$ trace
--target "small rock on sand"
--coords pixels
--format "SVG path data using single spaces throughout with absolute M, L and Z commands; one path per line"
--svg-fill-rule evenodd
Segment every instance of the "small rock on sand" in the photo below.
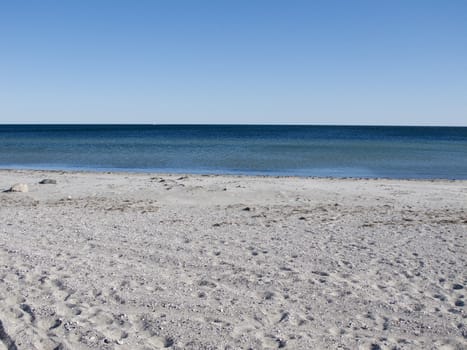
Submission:
M 20 183 L 16 183 L 18 184 L 14 184 L 7 192 L 28 192 L 28 185 L 26 184 Z
M 53 179 L 44 179 L 40 181 L 39 184 L 57 184 L 57 181 Z

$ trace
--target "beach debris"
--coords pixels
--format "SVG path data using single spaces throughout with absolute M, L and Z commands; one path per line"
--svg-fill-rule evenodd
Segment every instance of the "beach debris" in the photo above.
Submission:
M 170 346 L 174 345 L 174 340 L 170 337 L 166 337 L 164 340 L 164 347 L 167 348 L 172 347 Z
M 5 329 L 1 320 L 0 321 L 0 339 L 6 347 L 8 349 L 17 349 L 17 347 L 14 341 L 11 337 L 5 330 Z
M 277 339 L 276 337 L 276 341 L 278 344 L 278 348 L 282 348 L 286 347 L 287 342 L 285 342 L 287 341 L 283 339 L 278 337 Z
M 54 321 L 54 323 L 49 327 L 49 331 L 57 328 L 63 323 L 62 319 L 58 318 Z
M 57 181 L 54 179 L 44 179 L 40 181 L 39 184 L 57 184 Z
M 8 190 L 5 192 L 28 192 L 28 185 L 23 183 L 18 183 L 16 184 L 15 184 Z
M 290 314 L 287 312 L 283 312 L 279 321 L 279 322 L 288 321 L 289 319 Z

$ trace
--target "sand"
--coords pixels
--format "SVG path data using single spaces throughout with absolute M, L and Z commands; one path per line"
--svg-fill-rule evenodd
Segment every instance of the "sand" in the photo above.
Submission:
M 29 193 L 0 193 L 0 349 L 373 349 L 467 349 L 465 298 L 467 283 L 467 181 L 429 181 L 221 176 L 26 171 L 2 170 L 0 174 L 0 190 L 5 190 L 15 183 L 26 183 Z M 39 184 L 45 177 L 56 180 L 58 184 Z

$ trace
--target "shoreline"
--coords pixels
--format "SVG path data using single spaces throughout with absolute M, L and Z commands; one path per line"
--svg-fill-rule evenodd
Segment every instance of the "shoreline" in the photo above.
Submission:
M 467 181 L 433 180 L 338 179 L 290 177 L 76 172 L 29 170 L 0 170 L 0 189 L 5 189 L 17 182 L 28 184 L 27 193 L 0 193 L 0 320 L 3 330 L 0 347 L 14 345 L 21 349 L 195 349 L 322 349 L 326 348 L 375 349 L 461 349 L 467 346 L 465 299 L 467 250 Z M 57 184 L 38 184 L 43 179 L 55 179 Z
M 280 175 L 255 174 L 239 173 L 213 173 L 171 172 L 164 172 L 140 170 L 106 170 L 98 169 L 94 170 L 90 169 L 69 169 L 13 168 L 4 168 L 0 167 L 0 172 L 16 172 L 23 173 L 32 172 L 36 173 L 71 174 L 94 174 L 135 175 L 158 176 L 178 176 L 221 177 L 244 178 L 259 178 L 294 179 L 317 180 L 328 180 L 361 181 L 386 181 L 419 182 L 467 182 L 467 179 L 459 178 L 416 178 L 406 177 L 402 178 L 384 177 L 372 177 L 332 176 Z

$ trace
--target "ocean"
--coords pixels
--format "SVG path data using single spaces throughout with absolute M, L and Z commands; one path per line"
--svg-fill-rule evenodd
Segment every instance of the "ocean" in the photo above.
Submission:
M 467 127 L 416 127 L 360 126 L 210 125 L 0 125 L 0 169 L 42 169 L 182 173 L 213 174 L 285 175 L 297 176 L 435 179 L 467 179 Z

